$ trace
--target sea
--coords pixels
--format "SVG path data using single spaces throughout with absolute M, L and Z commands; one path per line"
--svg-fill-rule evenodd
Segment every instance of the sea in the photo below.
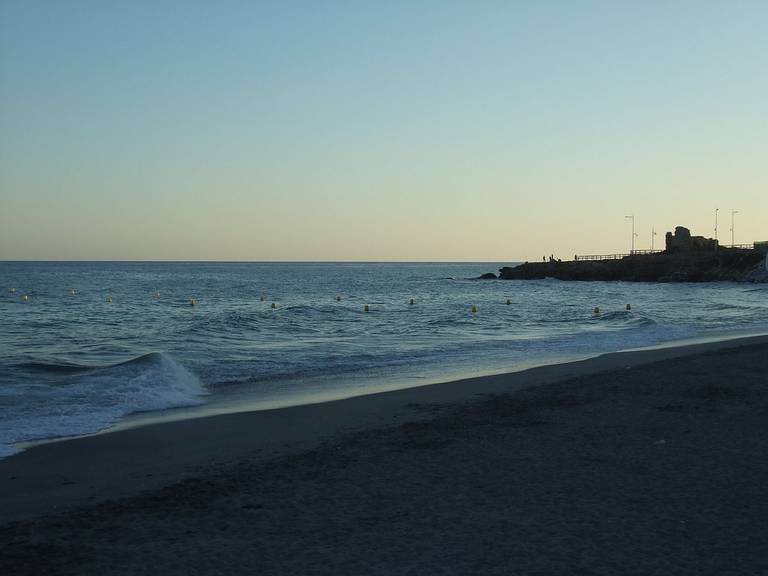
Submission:
M 504 263 L 352 263 L 0 262 L 0 458 L 10 455 L 37 441 L 96 433 L 129 422 L 151 421 L 310 403 L 590 357 L 615 351 L 768 332 L 768 285 L 724 283 L 652 283 L 477 280 L 479 274 L 497 271 Z

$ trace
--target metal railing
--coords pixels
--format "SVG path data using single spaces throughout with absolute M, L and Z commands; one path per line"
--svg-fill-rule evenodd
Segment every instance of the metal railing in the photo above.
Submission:
M 665 250 L 657 249 L 652 250 L 634 250 L 627 254 L 586 255 L 574 255 L 574 261 L 590 261 L 613 260 L 618 260 L 631 255 L 645 255 L 663 253 Z M 747 249 L 754 249 L 755 247 L 754 243 L 747 244 L 743 244 L 721 245 L 720 248 Z
M 611 260 L 615 260 L 622 259 L 630 254 L 610 254 L 606 255 L 574 255 L 574 261 L 588 261 Z

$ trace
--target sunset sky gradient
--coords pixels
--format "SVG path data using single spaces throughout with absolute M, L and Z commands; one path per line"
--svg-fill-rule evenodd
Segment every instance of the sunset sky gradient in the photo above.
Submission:
M 720 208 L 719 237 L 730 244 L 730 209 L 736 208 L 736 243 L 768 239 L 768 2 L 497 2 L 493 1 L 323 2 L 133 2 L 0 0 L 0 259 L 510 261 L 629 251 L 630 214 L 636 215 L 637 248 L 650 248 L 652 225 L 662 245 L 664 231 L 682 223 L 698 234 L 713 236 L 715 209 Z

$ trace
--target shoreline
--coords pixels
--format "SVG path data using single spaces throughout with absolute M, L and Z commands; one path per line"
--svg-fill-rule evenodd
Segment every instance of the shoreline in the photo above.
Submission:
M 0 523 L 59 513 L 79 507 L 160 489 L 183 480 L 207 474 L 212 468 L 232 465 L 242 461 L 265 462 L 273 458 L 311 450 L 343 434 L 389 428 L 411 422 L 421 422 L 431 419 L 436 408 L 457 406 L 489 396 L 513 393 L 528 388 L 620 370 L 628 370 L 661 361 L 768 343 L 768 334 L 681 346 L 610 353 L 580 361 L 543 366 L 520 371 L 419 386 L 326 402 L 259 411 L 234 413 L 155 424 L 40 444 L 0 461 Z
M 513 368 L 481 370 L 455 370 L 451 374 L 439 376 L 419 376 L 418 384 L 405 384 L 403 378 L 386 379 L 370 388 L 356 389 L 337 388 L 327 393 L 298 394 L 276 399 L 250 400 L 249 394 L 229 391 L 222 393 L 222 397 L 210 403 L 137 412 L 127 414 L 103 429 L 88 433 L 67 436 L 40 438 L 16 442 L 10 445 L 25 451 L 38 446 L 108 434 L 159 424 L 229 415 L 276 410 L 348 400 L 354 398 L 396 392 L 409 389 L 448 384 L 462 381 L 515 374 L 541 368 L 587 361 L 613 354 L 680 348 L 704 344 L 708 345 L 749 338 L 768 337 L 768 333 L 745 331 L 695 336 L 609 352 L 577 353 L 539 360 L 532 360 Z M 245 407 L 232 408 L 233 400 L 244 400 Z M 10 456 L 0 458 L 1 462 Z

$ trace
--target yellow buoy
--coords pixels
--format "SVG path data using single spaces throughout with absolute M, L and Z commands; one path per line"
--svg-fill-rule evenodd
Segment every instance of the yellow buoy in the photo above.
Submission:
M 72 287 L 69 291 L 69 292 L 71 295 L 75 295 L 76 294 L 76 290 L 73 288 Z
M 190 298 L 189 303 L 192 307 L 195 307 L 198 303 L 197 299 L 194 298 Z
M 509 299 L 506 300 L 506 305 L 511 305 L 511 300 Z
M 414 305 L 415 303 L 414 299 L 412 298 L 411 298 L 409 303 L 410 305 Z
M 341 301 L 341 296 L 339 295 L 337 295 L 335 299 L 336 299 L 337 303 L 339 301 Z
M 596 315 L 600 314 L 600 310 L 599 307 L 595 307 L 593 311 L 594 314 Z
M 369 306 L 370 305 L 366 304 L 364 306 L 364 312 L 369 312 Z
M 108 296 L 106 300 L 107 303 L 112 303 L 112 297 L 110 296 Z
M 276 309 L 277 308 L 276 303 L 273 302 L 271 305 L 272 310 L 273 309 Z
M 9 293 L 14 294 L 16 291 L 16 289 L 14 288 L 10 288 L 8 289 Z
M 473 305 L 471 309 L 471 311 L 473 314 L 478 312 L 477 306 L 475 305 Z
M 21 300 L 25 302 L 28 301 L 29 298 L 28 297 L 25 293 L 23 296 L 22 294 Z
M 629 311 L 631 310 L 631 306 L 630 304 L 626 304 L 625 310 Z
M 154 297 L 156 298 L 160 298 L 160 292 L 155 292 Z

